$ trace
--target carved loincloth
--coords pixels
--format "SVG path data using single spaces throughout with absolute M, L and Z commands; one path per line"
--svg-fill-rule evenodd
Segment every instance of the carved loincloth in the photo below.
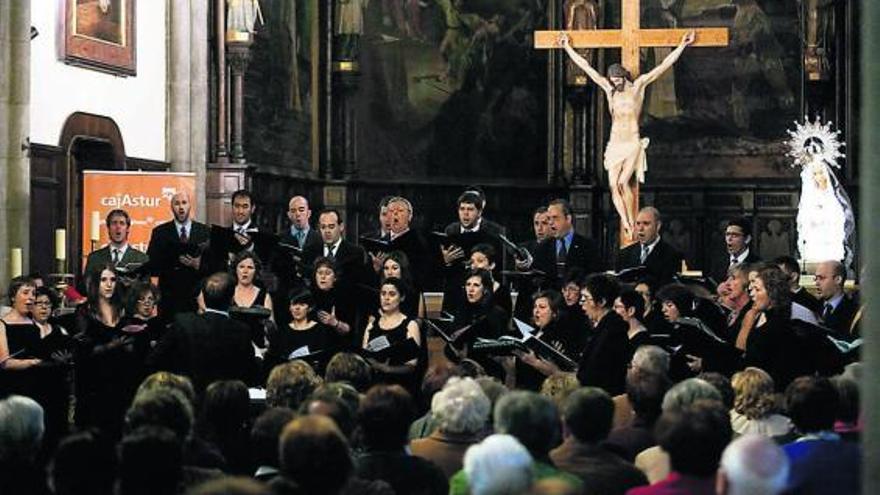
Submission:
M 604 159 L 604 169 L 609 170 L 615 167 L 621 167 L 626 160 L 633 159 L 637 165 L 634 173 L 640 183 L 645 182 L 645 173 L 647 169 L 646 149 L 650 141 L 648 137 L 625 142 L 610 140 L 606 147 Z

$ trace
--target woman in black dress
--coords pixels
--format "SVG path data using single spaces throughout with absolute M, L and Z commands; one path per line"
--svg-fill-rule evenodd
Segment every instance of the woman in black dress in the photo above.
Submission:
M 32 280 L 24 277 L 17 277 L 11 280 L 8 292 L 11 309 L 0 321 L 0 369 L 2 377 L 0 393 L 5 392 L 19 391 L 17 385 L 21 380 L 16 376 L 18 372 L 32 368 L 41 364 L 42 360 L 36 357 L 33 349 L 38 342 L 40 333 L 31 317 L 31 312 L 34 306 L 35 288 Z
M 268 318 L 249 318 L 245 320 L 251 328 L 251 337 L 254 344 L 264 352 L 267 345 L 266 336 L 274 324 L 273 305 L 273 300 L 266 290 L 259 284 L 259 276 L 262 266 L 260 259 L 255 253 L 246 250 L 240 252 L 234 259 L 232 265 L 236 282 L 235 290 L 232 302 L 232 308 L 264 308 L 270 312 Z
M 132 398 L 131 393 L 138 385 L 130 383 L 134 375 L 131 370 L 136 358 L 134 342 L 135 338 L 122 331 L 123 305 L 115 270 L 110 263 L 91 273 L 87 284 L 88 292 L 88 302 L 81 306 L 77 318 L 77 347 L 75 359 L 76 409 L 76 424 L 80 427 L 98 427 L 116 439 L 121 433 L 124 414 Z
M 323 376 L 326 365 L 335 352 L 334 330 L 326 325 L 316 321 L 312 317 L 315 301 L 310 290 L 303 288 L 292 290 L 289 300 L 289 307 L 292 319 L 286 328 L 280 328 L 270 335 L 269 348 L 265 356 L 264 363 L 268 374 L 274 366 L 295 359 L 302 359 L 309 363 L 319 375 Z
M 380 317 L 370 317 L 363 338 L 362 347 L 367 355 L 366 359 L 374 371 L 374 383 L 397 383 L 414 393 L 421 379 L 418 373 L 420 361 L 424 360 L 422 340 L 418 322 L 401 311 L 405 288 L 400 279 L 388 278 L 381 284 L 379 297 L 380 303 Z
M 314 271 L 311 290 L 314 298 L 314 308 L 316 320 L 334 330 L 334 347 L 341 350 L 354 348 L 351 335 L 357 313 L 356 301 L 351 293 L 337 286 L 335 262 L 328 257 L 318 257 L 314 263 Z

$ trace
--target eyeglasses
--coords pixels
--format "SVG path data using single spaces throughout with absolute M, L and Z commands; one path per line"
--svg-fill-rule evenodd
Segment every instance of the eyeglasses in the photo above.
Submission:
M 151 297 L 153 296 L 149 296 L 147 297 L 139 298 L 136 302 L 143 304 L 151 304 L 155 303 L 155 298 Z
M 52 305 L 51 301 L 36 301 L 33 306 L 47 307 L 51 307 Z

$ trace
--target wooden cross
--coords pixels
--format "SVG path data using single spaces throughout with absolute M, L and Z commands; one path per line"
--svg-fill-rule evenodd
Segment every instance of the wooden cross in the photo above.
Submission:
M 561 33 L 567 33 L 573 48 L 621 48 L 621 64 L 630 74 L 633 80 L 640 75 L 640 47 L 676 47 L 681 41 L 683 36 L 690 31 L 695 31 L 695 39 L 691 46 L 703 47 L 716 46 L 727 46 L 729 42 L 728 28 L 640 29 L 640 0 L 621 0 L 621 29 L 610 30 L 538 31 L 534 32 L 534 47 L 538 49 L 550 49 L 559 48 L 558 41 Z M 636 239 L 625 236 L 622 222 L 619 239 L 621 249 L 633 243 Z M 637 180 L 634 185 L 635 201 L 635 211 L 638 211 L 638 197 L 639 185 Z
M 635 78 L 640 75 L 640 48 L 649 47 L 676 47 L 686 33 L 693 30 L 697 36 L 692 47 L 727 46 L 729 41 L 728 28 L 640 29 L 640 0 L 621 0 L 622 17 L 621 29 L 609 30 L 604 29 L 567 31 L 535 31 L 534 36 L 534 47 L 538 49 L 548 49 L 559 48 L 558 41 L 560 34 L 564 32 L 570 36 L 571 46 L 575 48 L 618 48 L 622 49 L 621 64 Z

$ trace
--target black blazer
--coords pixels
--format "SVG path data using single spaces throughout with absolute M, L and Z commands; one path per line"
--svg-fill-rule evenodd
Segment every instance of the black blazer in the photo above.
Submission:
M 391 251 L 398 250 L 404 252 L 409 260 L 411 266 L 416 292 L 421 292 L 425 290 L 437 290 L 440 284 L 436 283 L 434 258 L 432 252 L 423 236 L 414 230 L 410 230 L 391 241 Z
M 591 338 L 583 352 L 578 368 L 577 377 L 582 386 L 596 386 L 602 388 L 612 396 L 624 393 L 627 368 L 631 357 L 631 347 L 627 336 L 628 326 L 613 310 L 607 313 L 593 329 Z
M 218 380 L 241 380 L 250 385 L 254 384 L 258 369 L 251 343 L 250 330 L 247 325 L 220 314 L 210 312 L 203 314 L 187 313 L 176 315 L 172 329 L 162 338 L 146 362 L 153 370 L 163 370 L 185 375 L 191 378 L 197 392 L 201 392 L 211 383 Z
M 850 298 L 845 296 L 831 314 L 822 318 L 822 325 L 832 330 L 835 337 L 841 339 L 849 341 L 853 340 L 855 336 L 850 331 L 851 324 L 858 310 L 858 305 Z M 820 315 L 822 314 L 822 310 L 820 310 Z
M 351 286 L 361 283 L 367 283 L 368 280 L 366 272 L 367 268 L 366 262 L 367 259 L 365 250 L 361 247 L 346 240 L 343 238 L 335 254 L 336 274 L 337 284 L 342 284 L 347 286 Z M 324 245 L 322 241 L 316 244 L 307 245 L 303 252 L 303 260 L 310 269 L 308 273 L 312 273 L 312 266 L 315 260 L 324 255 Z
M 730 255 L 727 252 L 725 261 L 717 266 L 717 271 L 711 274 L 711 277 L 719 284 L 727 279 L 727 273 L 729 266 Z M 743 261 L 743 263 L 749 264 L 758 262 L 763 260 L 757 254 L 754 248 L 749 247 L 749 253 Z
M 659 286 L 665 285 L 672 282 L 674 275 L 680 271 L 683 257 L 676 249 L 661 239 L 651 251 L 644 263 L 648 273 Z M 641 259 L 642 243 L 635 243 L 619 251 L 615 270 L 620 270 L 642 266 Z
M 195 311 L 197 307 L 196 298 L 200 289 L 200 283 L 203 277 L 220 268 L 214 265 L 214 258 L 207 251 L 202 254 L 199 270 L 188 267 L 179 262 L 182 245 L 174 221 L 169 221 L 155 227 L 152 232 L 147 252 L 149 259 L 148 270 L 151 275 L 157 276 L 161 295 L 160 308 L 163 318 L 169 321 L 172 316 L 179 312 Z M 187 244 L 204 245 L 208 242 L 210 229 L 207 225 L 192 220 Z
M 817 314 L 821 314 L 823 308 L 823 304 L 805 288 L 801 287 L 797 291 L 792 293 L 791 300 L 807 308 Z
M 582 270 L 584 274 L 589 274 L 604 271 L 604 262 L 594 241 L 579 234 L 575 233 L 567 254 L 565 267 L 567 272 L 576 268 Z M 534 259 L 533 268 L 548 273 L 549 285 L 557 290 L 561 288 L 562 280 L 557 277 L 556 256 L 556 238 L 550 238 L 538 244 L 533 255 Z

